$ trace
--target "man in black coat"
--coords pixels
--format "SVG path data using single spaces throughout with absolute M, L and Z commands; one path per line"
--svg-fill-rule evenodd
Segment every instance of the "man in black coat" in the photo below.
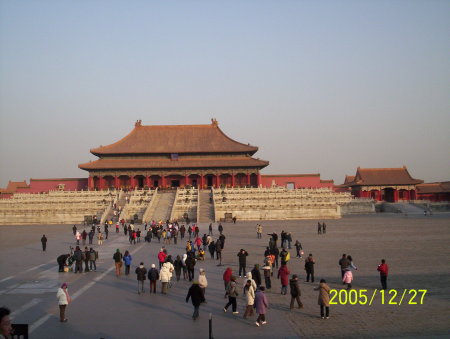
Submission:
M 64 267 L 67 260 L 70 256 L 70 254 L 63 254 L 57 257 L 57 262 L 59 266 L 59 272 L 64 272 Z
M 298 284 L 298 277 L 295 273 L 290 280 L 290 288 L 291 298 L 290 307 L 291 311 L 294 307 L 295 300 L 296 302 L 297 300 L 298 308 L 302 308 L 304 306 L 303 305 L 300 299 L 301 292 L 299 287 Z
M 254 267 L 251 272 L 252 276 L 252 278 L 255 282 L 258 289 L 260 286 L 262 281 L 261 280 L 261 276 L 260 269 L 258 264 L 255 264 Z
M 46 251 L 47 238 L 46 238 L 45 234 L 44 234 L 41 239 L 42 247 L 43 251 Z
M 194 321 L 195 320 L 199 317 L 199 308 L 201 303 L 206 301 L 205 300 L 202 291 L 199 285 L 198 281 L 194 281 L 191 287 L 189 288 L 188 293 L 186 298 L 186 302 L 188 302 L 190 297 L 192 303 L 194 307 L 194 312 L 192 317 Z
M 82 273 L 83 269 L 82 268 L 82 251 L 81 251 L 79 246 L 76 246 L 76 248 L 74 252 L 75 268 L 75 272 L 73 273 Z
M 189 282 L 190 281 L 192 281 L 194 277 L 194 269 L 196 262 L 195 258 L 190 254 L 188 254 L 188 256 L 186 260 L 185 261 L 186 267 L 188 271 Z
M 242 277 L 241 272 L 242 270 L 243 272 L 243 276 L 246 276 L 246 259 L 248 255 L 248 252 L 243 249 L 241 249 L 237 255 L 239 258 L 239 276 Z

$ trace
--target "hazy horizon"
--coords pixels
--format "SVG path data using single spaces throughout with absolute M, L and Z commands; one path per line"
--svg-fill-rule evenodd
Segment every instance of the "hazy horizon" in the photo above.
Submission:
M 139 1 L 131 2 L 113 1 L 62 2 L 58 1 L 0 1 L 0 187 L 6 187 L 8 180 L 19 181 L 39 178 L 88 177 L 88 172 L 78 169 L 78 165 L 98 158 L 89 153 L 89 149 L 115 142 L 129 133 L 138 119 L 143 125 L 208 124 L 215 117 L 224 133 L 237 141 L 259 146 L 255 156 L 271 162 L 262 174 L 289 174 L 320 173 L 322 179 L 343 183 L 345 175 L 355 175 L 356 168 L 407 167 L 412 177 L 430 182 L 450 180 L 450 44 L 450 2 L 446 1 L 281 1 Z

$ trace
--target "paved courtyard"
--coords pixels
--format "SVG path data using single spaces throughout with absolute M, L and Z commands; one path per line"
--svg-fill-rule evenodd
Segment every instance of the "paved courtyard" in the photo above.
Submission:
M 327 220 L 327 235 L 317 235 L 317 220 L 287 221 L 262 221 L 264 237 L 257 240 L 255 230 L 256 222 L 239 222 L 235 225 L 224 224 L 226 239 L 222 267 L 207 257 L 206 261 L 196 263 L 196 277 L 200 267 L 205 268 L 209 284 L 206 293 L 207 303 L 200 307 L 200 319 L 193 323 L 191 318 L 193 307 L 184 301 L 190 283 L 186 281 L 174 282 L 167 296 L 144 294 L 138 296 L 136 274 L 115 278 L 112 257 L 116 248 L 133 251 L 132 273 L 141 260 L 148 267 L 153 263 L 157 264 L 156 256 L 162 244 L 155 242 L 130 245 L 123 234 L 110 233 L 110 237 L 99 249 L 98 271 L 84 274 L 57 273 L 56 257 L 67 251 L 74 241 L 70 225 L 0 226 L 0 304 L 9 307 L 13 312 L 13 323 L 30 323 L 31 338 L 208 338 L 208 316 L 212 313 L 214 338 L 233 338 L 240 336 L 251 338 L 304 338 L 333 337 L 337 338 L 424 337 L 450 337 L 450 214 L 436 214 L 428 217 L 385 214 L 371 216 L 352 216 L 337 220 Z M 306 254 L 312 253 L 316 260 L 315 271 L 316 283 L 306 283 L 302 260 L 295 259 L 295 250 L 291 249 L 290 271 L 300 275 L 304 309 L 289 311 L 290 296 L 281 296 L 279 280 L 273 279 L 273 289 L 267 293 L 270 305 L 267 317 L 268 323 L 259 328 L 254 325 L 255 318 L 247 320 L 242 318 L 245 303 L 242 292 L 238 299 L 238 309 L 241 313 L 237 316 L 221 311 L 225 303 L 222 276 L 224 270 L 228 265 L 237 273 L 237 253 L 242 247 L 249 252 L 247 268 L 263 263 L 263 253 L 269 238 L 266 234 L 275 231 L 279 234 L 283 229 L 292 233 L 294 240 L 300 239 Z M 380 294 L 376 295 L 371 305 L 332 305 L 330 320 L 320 320 L 317 302 L 318 292 L 313 290 L 321 278 L 325 278 L 332 288 L 342 289 L 338 261 L 343 253 L 351 254 L 358 269 L 354 274 L 354 286 L 356 290 L 367 289 L 369 297 L 381 286 L 376 268 L 381 258 L 385 258 L 390 268 L 387 288 L 398 290 L 399 296 L 393 300 L 398 302 L 404 289 L 427 289 L 423 304 L 408 304 L 408 295 L 402 305 L 388 305 L 390 295 L 382 305 Z M 67 309 L 68 323 L 59 323 L 56 295 L 57 287 L 64 281 L 69 282 L 69 292 L 74 299 Z M 177 245 L 167 245 L 168 252 L 174 256 L 184 253 L 185 242 L 179 241 Z M 46 253 L 41 251 L 40 237 L 45 233 L 49 239 Z M 205 233 L 208 225 L 200 224 L 201 234 Z M 213 232 L 218 233 L 216 223 Z M 241 287 L 244 279 L 238 279 Z

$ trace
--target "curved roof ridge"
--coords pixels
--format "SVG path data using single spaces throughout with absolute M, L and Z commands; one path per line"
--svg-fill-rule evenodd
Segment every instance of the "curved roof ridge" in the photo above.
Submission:
M 225 137 L 231 141 L 240 145 L 246 146 L 247 147 L 251 147 L 256 149 L 255 152 L 259 149 L 257 148 L 259 147 L 248 144 L 245 144 L 237 141 L 233 139 L 227 135 L 222 131 L 218 125 L 219 124 L 214 125 L 213 123 L 213 127 L 216 127 L 219 132 Z
M 258 147 L 242 143 L 235 140 L 228 136 L 219 128 L 216 120 L 212 120 L 212 124 L 182 125 L 141 125 L 139 119 L 135 125 L 134 129 L 121 139 L 111 144 L 90 149 L 92 154 L 99 156 L 103 154 L 129 154 L 174 153 L 247 153 L 252 155 L 257 152 Z

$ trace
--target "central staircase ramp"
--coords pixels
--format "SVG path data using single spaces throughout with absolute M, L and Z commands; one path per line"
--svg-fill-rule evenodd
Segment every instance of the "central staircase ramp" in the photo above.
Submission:
M 201 223 L 208 223 L 215 222 L 214 215 L 214 207 L 212 202 L 211 201 L 212 194 L 211 190 L 201 190 L 199 191 L 198 212 L 198 222 Z
M 157 195 L 154 197 L 155 201 L 152 204 L 149 211 L 145 213 L 144 223 L 153 220 L 157 222 L 161 220 L 164 222 L 170 218 L 176 194 L 176 191 L 158 191 Z

